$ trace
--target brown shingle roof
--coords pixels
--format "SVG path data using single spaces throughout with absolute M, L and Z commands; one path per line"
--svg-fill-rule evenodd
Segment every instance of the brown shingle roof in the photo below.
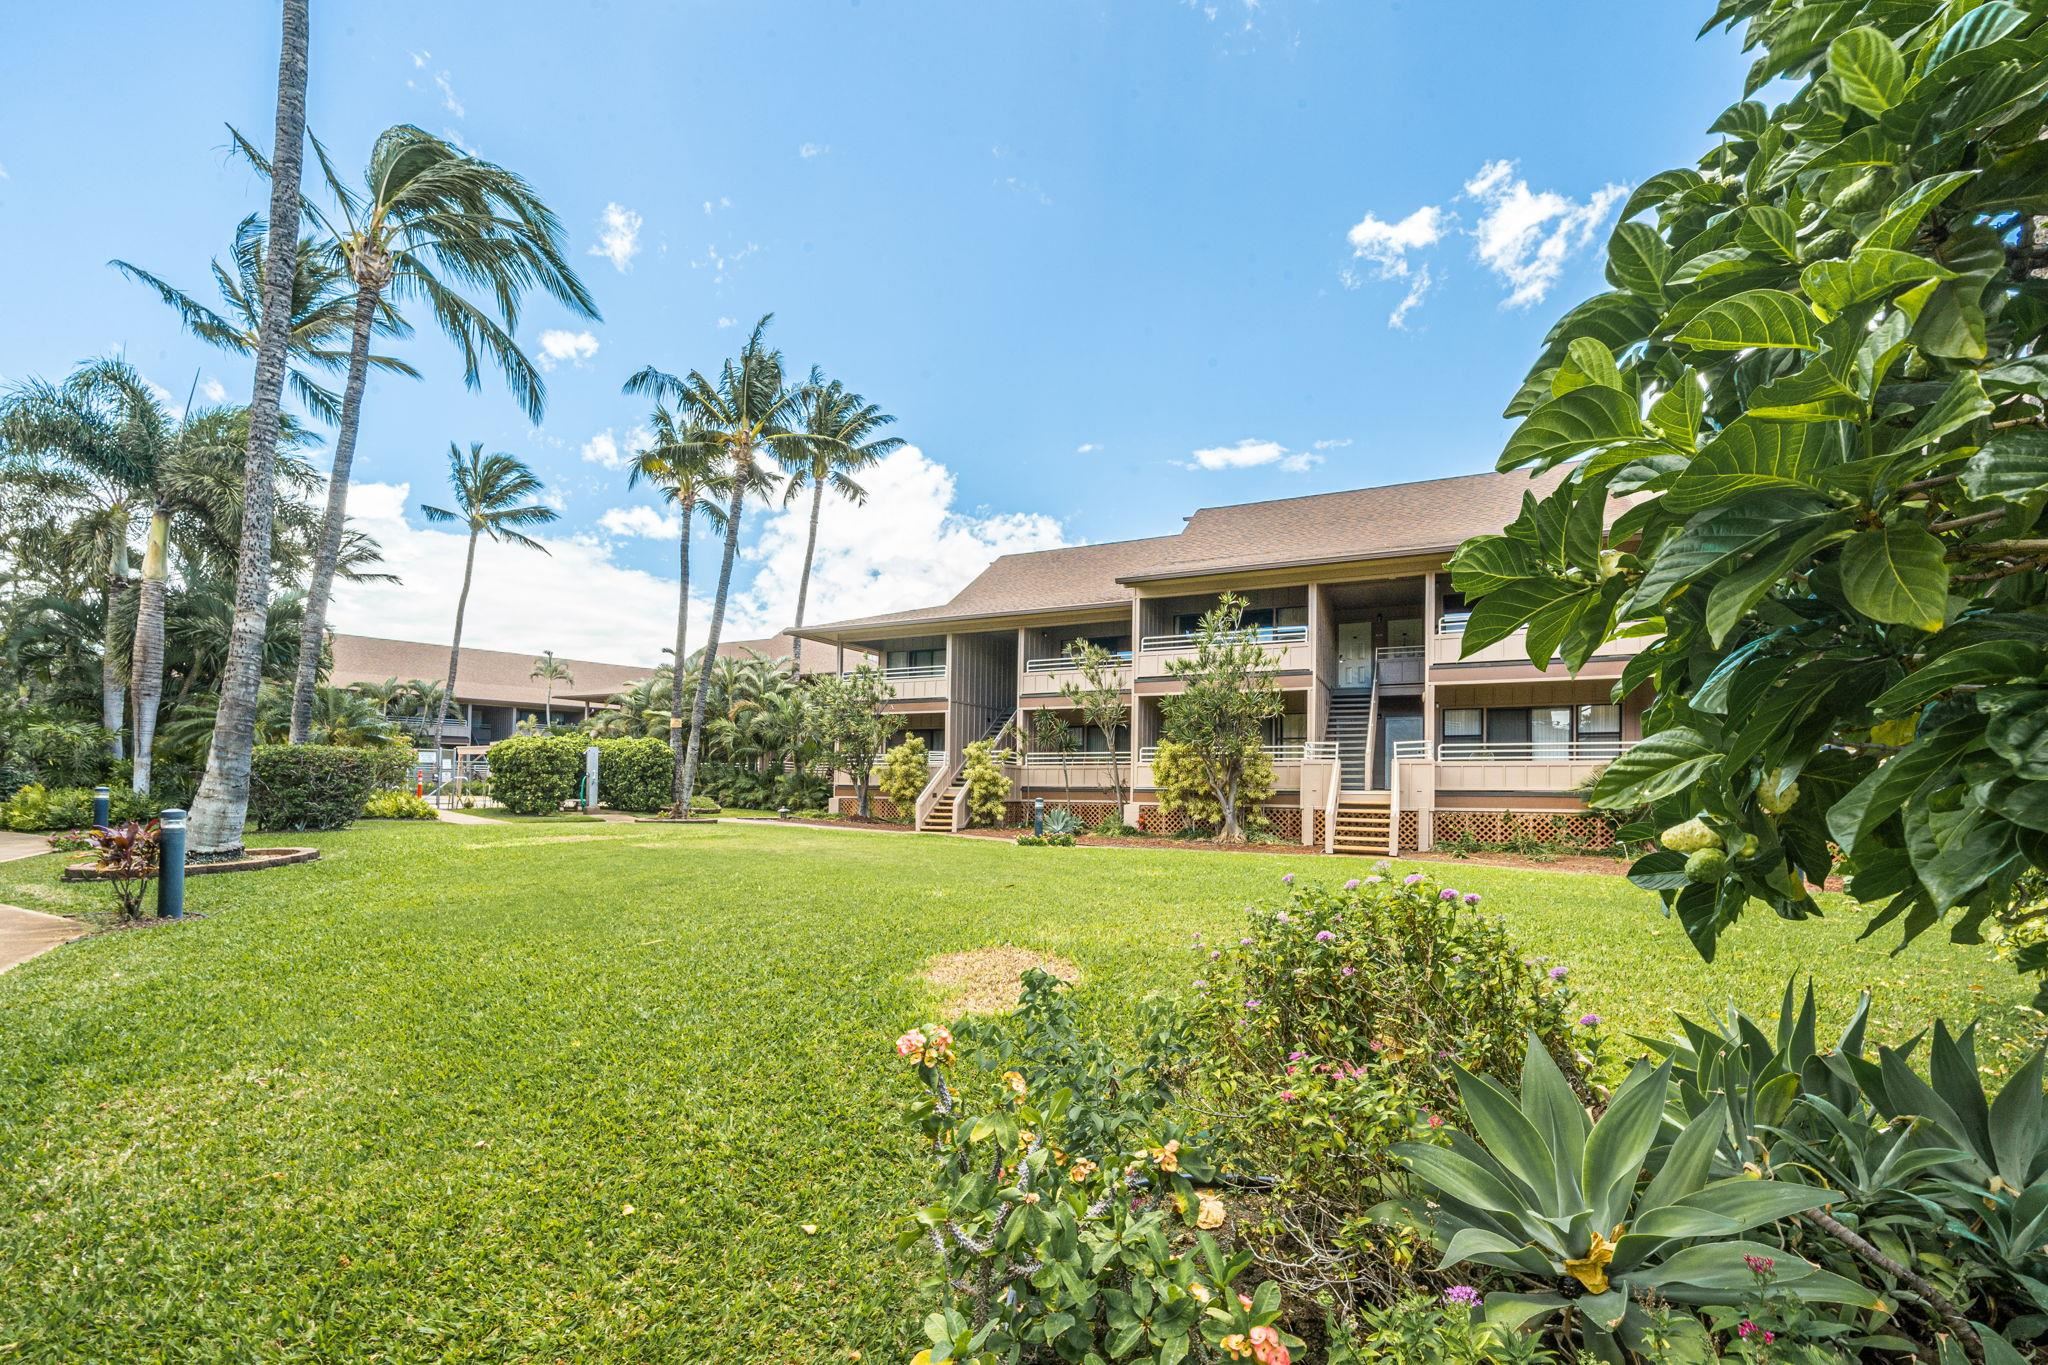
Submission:
M 328 679 L 333 686 L 383 682 L 387 679 L 445 681 L 449 646 L 336 633 L 331 638 L 333 665 Z M 543 706 L 547 695 L 545 681 L 529 677 L 539 654 L 476 649 L 466 646 L 461 650 L 455 700 L 485 705 Z M 608 696 L 650 675 L 653 667 L 561 658 L 574 678 L 555 683 L 555 702 L 591 695 Z
M 792 652 L 792 636 L 786 631 L 764 639 L 740 640 L 722 640 L 716 653 L 723 658 L 745 658 L 751 656 L 774 660 L 790 657 Z M 801 657 L 801 673 L 806 674 L 834 672 L 838 670 L 838 650 L 832 646 L 810 641 L 811 647 Z M 845 664 L 849 668 L 874 661 L 872 656 L 863 652 L 848 650 Z
M 1524 493 L 1547 494 L 1563 476 L 1563 470 L 1533 480 L 1523 472 L 1487 473 L 1197 510 L 1176 535 L 1001 556 L 945 604 L 804 628 L 806 637 L 836 635 L 992 616 L 1028 614 L 1129 602 L 1136 581 L 1278 566 L 1449 552 L 1471 536 L 1500 530 L 1517 515 Z

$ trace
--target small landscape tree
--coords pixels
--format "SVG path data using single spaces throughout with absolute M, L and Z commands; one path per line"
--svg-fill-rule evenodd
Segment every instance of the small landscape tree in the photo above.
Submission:
M 1168 661 L 1168 673 L 1184 682 L 1184 691 L 1161 699 L 1164 739 L 1183 746 L 1213 793 L 1220 812 L 1219 838 L 1228 843 L 1242 840 L 1241 819 L 1247 798 L 1247 776 L 1256 752 L 1262 758 L 1263 724 L 1282 715 L 1284 708 L 1274 656 L 1247 633 L 1241 623 L 1246 604 L 1242 597 L 1228 593 L 1200 620 L 1194 652 Z
M 1071 761 L 1079 746 L 1076 736 L 1063 715 L 1050 709 L 1034 711 L 1030 727 L 1030 747 L 1032 752 L 1055 755 L 1058 759 L 1064 787 L 1070 801 L 1072 796 Z
M 1010 758 L 1009 752 L 997 750 L 994 740 L 981 740 L 967 746 L 963 753 L 962 775 L 970 825 L 978 827 L 999 827 L 1004 823 L 1007 813 L 1007 801 L 1012 785 L 1009 778 L 1002 773 L 1000 764 Z
M 883 709 L 895 692 L 877 667 L 865 665 L 844 676 L 824 675 L 810 686 L 806 703 L 810 726 L 817 743 L 834 755 L 834 768 L 848 772 L 855 786 L 858 814 L 864 819 L 870 816 L 873 769 L 891 737 L 905 724 L 903 717 Z
M 1082 678 L 1081 683 L 1067 682 L 1061 691 L 1080 712 L 1084 725 L 1102 731 L 1108 751 L 1112 797 L 1120 816 L 1124 800 L 1123 774 L 1118 736 L 1130 717 L 1130 705 L 1119 671 L 1122 660 L 1089 640 L 1071 641 L 1065 651 Z
M 881 765 L 877 783 L 882 795 L 891 801 L 900 816 L 907 818 L 914 808 L 917 798 L 930 778 L 927 746 L 921 738 L 913 735 L 888 751 Z
M 1222 808 L 1209 779 L 1207 766 L 1190 745 L 1169 740 L 1158 745 L 1152 767 L 1153 780 L 1162 811 L 1186 813 L 1191 830 L 1215 832 L 1222 826 Z M 1247 748 L 1239 792 L 1239 817 L 1250 818 L 1274 790 L 1274 772 L 1271 760 L 1260 743 Z

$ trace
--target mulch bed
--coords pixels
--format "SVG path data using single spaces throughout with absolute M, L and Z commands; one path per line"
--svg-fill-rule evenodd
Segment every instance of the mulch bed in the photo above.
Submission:
M 185 870 L 186 877 L 253 871 L 313 861 L 320 857 L 320 849 L 304 847 L 276 847 L 246 850 L 243 856 L 223 859 L 189 860 Z M 114 874 L 83 863 L 66 866 L 60 877 L 65 882 L 95 882 L 113 879 Z

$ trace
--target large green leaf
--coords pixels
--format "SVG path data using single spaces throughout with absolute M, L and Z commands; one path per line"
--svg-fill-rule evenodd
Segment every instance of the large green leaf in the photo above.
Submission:
M 1582 337 L 1573 340 L 1568 346 L 1564 363 L 1559 366 L 1552 378 L 1553 395 L 1559 396 L 1590 384 L 1624 392 L 1626 388 L 1611 350 L 1596 338 Z
M 1642 428 L 1637 400 L 1630 394 L 1600 385 L 1586 385 L 1545 402 L 1526 418 L 1509 440 L 1498 464 L 1503 471 L 1529 465 L 1539 472 L 1570 458 L 1641 435 Z
M 1752 251 L 1773 253 L 1787 262 L 1797 262 L 1799 256 L 1798 225 L 1790 213 L 1776 205 L 1762 204 L 1753 206 L 1746 211 L 1736 237 L 1737 244 Z
M 2021 640 L 1997 639 L 1970 644 L 1941 655 L 1890 688 L 1871 703 L 1872 710 L 1889 713 L 1911 712 L 1955 687 L 1992 685 L 2037 677 L 2048 659 L 2041 647 Z
M 1905 61 L 1891 40 L 1874 27 L 1858 27 L 1838 35 L 1828 47 L 1828 67 L 1848 101 L 1863 112 L 1876 116 L 1897 103 L 1905 91 Z
M 1572 1210 L 1562 1206 L 1551 1150 L 1512 1096 L 1486 1076 L 1460 1071 L 1456 1080 L 1472 1133 L 1505 1169 L 1527 1186 L 1543 1212 L 1552 1217 L 1568 1217 Z
M 1491 593 L 1514 582 L 1543 575 L 1544 569 L 1529 544 L 1502 534 L 1475 538 L 1464 543 L 1450 561 L 1453 587 L 1461 594 L 1475 597 Z
M 1441 1147 L 1428 1144 L 1396 1144 L 1392 1150 L 1397 1157 L 1429 1185 L 1463 1203 L 1484 1211 L 1516 1217 L 1527 1210 L 1527 1200 L 1471 1159 Z
M 1946 617 L 1949 574 L 1941 541 L 1922 528 L 1900 525 L 1858 532 L 1845 544 L 1841 559 L 1841 577 L 1844 592 L 1853 607 L 1880 622 L 1914 626 L 1930 631 L 1941 629 Z
M 1592 792 L 1592 805 L 1607 807 L 1635 806 L 1657 801 L 1683 790 L 1697 779 L 1721 757 L 1718 750 L 1697 730 L 1681 727 L 1659 732 L 1634 745 L 1602 769 Z
M 1622 1222 L 1631 1203 L 1639 1173 L 1658 1133 L 1667 1096 L 1672 1061 L 1668 1058 L 1656 1069 L 1640 1063 L 1630 1072 L 1587 1137 L 1583 1154 L 1580 1186 L 1593 1211 L 1595 1226 L 1605 1227 Z
M 1864 247 L 1845 260 L 1824 260 L 1811 263 L 1801 271 L 1801 286 L 1816 306 L 1835 315 L 1854 305 L 1887 294 L 1902 285 L 1932 279 L 1952 278 L 1954 272 L 1931 258 L 1886 248 Z
M 2048 491 L 2048 430 L 2012 429 L 1993 434 L 1963 468 L 1959 481 L 1971 498 L 2023 503 L 2041 499 Z
M 1927 215 L 1944 200 L 1980 173 L 1973 171 L 1954 171 L 1930 177 L 1915 184 L 1891 201 L 1877 225 L 1867 232 L 1859 244 L 1861 248 L 1903 249 L 1910 245 Z
M 1717 582 L 1709 593 L 1706 622 L 1710 643 L 1718 647 L 1774 586 L 1812 557 L 1822 546 L 1847 536 L 1849 512 L 1845 512 L 1786 541 L 1777 541 L 1759 551 L 1746 563 Z
M 1666 441 L 1685 450 L 1694 450 L 1704 410 L 1704 393 L 1696 372 L 1688 367 L 1682 371 L 1678 379 L 1652 402 L 1648 416 L 1649 425 Z
M 1763 421 L 1746 415 L 1735 420 L 1697 454 L 1664 497 L 1667 508 L 1688 515 L 1727 502 L 1743 494 L 1765 489 L 1818 494 L 1822 491 L 1813 474 L 1828 462 L 1833 450 L 1806 424 Z
M 1815 349 L 1813 316 L 1799 297 L 1776 289 L 1753 289 L 1718 302 L 1688 322 L 1674 340 L 1705 350 L 1737 350 L 1761 348 Z
M 1617 226 L 1608 243 L 1607 279 L 1617 287 L 1653 300 L 1662 299 L 1664 279 L 1670 264 L 1670 250 L 1657 231 L 1645 223 L 1624 221 Z
M 1462 635 L 1461 652 L 1467 656 L 1504 639 L 1533 622 L 1540 614 L 1560 609 L 1570 613 L 1575 602 L 1583 609 L 1583 599 L 1594 590 L 1585 585 L 1561 578 L 1547 577 L 1520 580 L 1495 590 L 1474 604 Z

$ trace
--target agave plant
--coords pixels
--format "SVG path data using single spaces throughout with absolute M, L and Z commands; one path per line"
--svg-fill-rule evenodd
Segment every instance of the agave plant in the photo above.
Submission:
M 1740 1237 L 1841 1197 L 1829 1188 L 1741 1176 L 1712 1177 L 1724 1119 L 1719 1109 L 1707 1108 L 1684 1126 L 1647 1182 L 1641 1175 L 1657 1143 L 1672 1085 L 1673 1060 L 1634 1066 L 1597 1123 L 1591 1121 L 1545 1049 L 1533 1038 L 1525 1052 L 1520 1097 L 1484 1076 L 1460 1070 L 1457 1082 L 1474 1135 L 1451 1131 L 1448 1145 L 1399 1144 L 1394 1151 L 1426 1190 L 1435 1207 L 1406 1211 L 1438 1241 L 1444 1266 L 1471 1260 L 1544 1287 L 1486 1296 L 1487 1319 L 1520 1328 L 1570 1308 L 1582 1314 L 1586 1345 L 1604 1360 L 1622 1361 L 1624 1350 L 1643 1350 L 1653 1323 L 1643 1301 L 1647 1296 L 1692 1306 L 1730 1302 L 1754 1282 L 1757 1264 L 1771 1262 L 1775 1288 L 1803 1301 L 1881 1309 L 1885 1306 L 1863 1285 L 1815 1266 L 1776 1245 Z
M 1043 833 L 1048 836 L 1076 836 L 1086 832 L 1086 826 L 1070 808 L 1061 805 L 1047 809 L 1043 821 Z

